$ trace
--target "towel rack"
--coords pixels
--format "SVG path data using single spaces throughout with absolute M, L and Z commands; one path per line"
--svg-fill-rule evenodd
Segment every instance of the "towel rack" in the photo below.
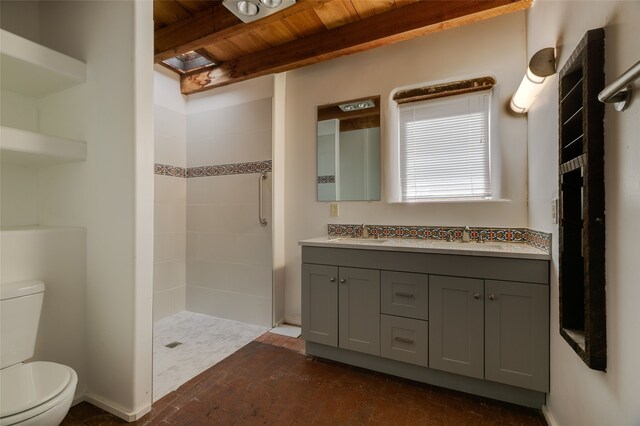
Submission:
M 631 83 L 640 77 L 640 61 L 638 61 L 626 71 L 617 79 L 602 90 L 598 96 L 599 101 L 603 103 L 614 103 L 614 108 L 618 111 L 623 111 L 628 105 L 631 98 L 632 90 Z

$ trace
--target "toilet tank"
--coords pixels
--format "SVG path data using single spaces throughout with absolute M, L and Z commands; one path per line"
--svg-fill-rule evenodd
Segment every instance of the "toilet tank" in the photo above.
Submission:
M 43 281 L 23 281 L 19 282 L 5 283 L 0 284 L 0 369 L 25 361 L 33 356 L 45 287 Z

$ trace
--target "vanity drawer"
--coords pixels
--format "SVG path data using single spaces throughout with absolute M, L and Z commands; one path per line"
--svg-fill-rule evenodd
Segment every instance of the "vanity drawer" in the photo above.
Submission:
M 428 320 L 428 274 L 422 274 L 385 271 L 381 271 L 381 313 L 417 319 Z
M 427 367 L 428 363 L 428 322 L 424 321 L 387 315 L 381 315 L 381 356 L 403 362 Z

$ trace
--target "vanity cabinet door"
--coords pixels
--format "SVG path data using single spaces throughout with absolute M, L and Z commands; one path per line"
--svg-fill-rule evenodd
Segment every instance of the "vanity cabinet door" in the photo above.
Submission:
M 429 367 L 440 370 L 477 378 L 483 378 L 484 374 L 484 281 L 480 279 L 440 276 L 431 275 L 429 279 Z
M 541 285 L 513 282 L 485 280 L 485 379 L 544 392 L 549 392 L 549 286 Z
M 380 354 L 380 270 L 339 267 L 339 347 L 346 349 L 376 355 Z
M 338 267 L 325 265 L 302 264 L 302 329 L 304 340 L 332 346 L 338 346 Z

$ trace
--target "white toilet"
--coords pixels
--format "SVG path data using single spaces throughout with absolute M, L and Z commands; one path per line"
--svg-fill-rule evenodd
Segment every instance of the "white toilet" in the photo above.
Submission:
M 0 286 L 0 398 L 0 426 L 16 425 L 29 426 L 58 426 L 66 415 L 72 403 L 77 383 L 77 375 L 72 368 L 60 364 L 39 361 L 26 363 L 23 362 L 33 356 L 44 293 L 44 283 L 40 281 L 26 281 L 4 284 Z

